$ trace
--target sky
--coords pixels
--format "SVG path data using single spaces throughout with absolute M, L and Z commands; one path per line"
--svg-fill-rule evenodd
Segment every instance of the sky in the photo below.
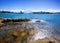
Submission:
M 17 11 L 17 12 L 22 10 L 23 11 L 60 11 L 60 0 L 0 0 L 0 10 L 15 11 Z

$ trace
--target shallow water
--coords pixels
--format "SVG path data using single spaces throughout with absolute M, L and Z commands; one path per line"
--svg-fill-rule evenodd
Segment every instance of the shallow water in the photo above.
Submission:
M 60 14 L 0 14 L 0 18 L 24 18 L 33 19 L 31 20 L 35 19 L 36 20 L 37 19 L 42 20 L 42 21 L 38 23 L 34 22 L 32 22 L 28 25 L 30 25 L 35 29 L 40 31 L 36 34 L 35 33 L 33 37 L 35 38 L 33 39 L 37 39 L 41 38 L 39 39 L 44 38 L 50 36 L 60 36 L 60 30 L 59 32 L 60 28 Z M 7 29 L 9 28 L 7 27 L 5 28 Z M 4 28 L 6 27 L 2 27 Z M 16 26 L 17 26 L 17 25 L 16 24 Z

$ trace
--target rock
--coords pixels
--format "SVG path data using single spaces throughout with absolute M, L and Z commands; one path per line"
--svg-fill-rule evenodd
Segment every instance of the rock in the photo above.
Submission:
M 13 19 L 7 18 L 9 19 L 5 18 L 7 19 L 1 19 L 0 22 L 3 23 L 15 22 L 27 22 L 31 20 L 29 19 Z
M 24 37 L 28 34 L 26 32 L 22 32 L 21 35 L 21 37 Z
M 18 33 L 17 32 L 13 32 L 12 36 L 15 40 L 18 36 Z
M 55 43 L 51 41 L 50 41 L 47 43 Z
M 36 22 L 42 22 L 40 20 L 36 20 Z

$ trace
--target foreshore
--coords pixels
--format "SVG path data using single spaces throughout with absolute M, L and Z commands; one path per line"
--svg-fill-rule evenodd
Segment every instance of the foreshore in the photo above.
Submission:
M 5 18 L 0 18 L 0 43 L 60 43 L 60 36 L 56 37 L 53 36 L 44 38 L 42 39 L 34 40 L 34 38 L 32 37 L 36 32 L 36 35 L 39 31 L 35 29 L 35 28 L 31 26 L 29 22 L 32 20 L 28 19 L 15 19 L 7 18 L 9 19 Z M 40 21 L 34 21 L 37 22 L 42 22 Z
M 6 18 L 0 18 L 0 25 L 7 24 L 18 24 L 25 23 L 36 22 L 42 22 L 40 20 L 36 20 L 26 19 L 21 19 L 23 18 L 18 19 Z

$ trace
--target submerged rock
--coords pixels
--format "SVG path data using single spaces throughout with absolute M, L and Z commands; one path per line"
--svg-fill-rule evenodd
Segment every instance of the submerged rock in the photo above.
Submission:
M 38 26 L 34 25 L 35 27 L 33 27 L 30 23 L 25 23 L 25 22 L 29 22 L 30 21 L 30 19 L 0 19 L 0 24 L 1 26 L 0 26 L 0 43 L 60 43 L 60 36 L 59 37 L 55 37 L 53 36 L 53 37 L 47 37 L 47 38 L 43 38 L 43 39 L 37 39 L 37 40 L 34 40 L 34 37 L 32 37 L 34 34 L 37 34 L 39 32 L 37 29 L 37 28 L 34 28 Z M 40 20 L 35 20 L 34 22 L 40 22 Z M 23 22 L 23 23 L 22 22 Z M 1 24 L 2 24 L 2 25 Z M 32 40 L 31 39 L 32 39 Z
M 0 29 L 0 43 L 27 43 L 27 40 L 29 38 L 30 35 L 32 37 L 32 36 L 35 33 L 36 30 L 30 29 L 33 28 L 29 25 L 29 27 L 28 27 L 28 24 L 24 26 L 24 24 L 23 23 L 21 25 L 17 23 L 17 24 L 12 23 L 12 24 L 7 23 L 6 25 L 4 25 L 2 27 L 0 27 L 1 29 Z M 28 28 L 27 28 L 28 27 Z

